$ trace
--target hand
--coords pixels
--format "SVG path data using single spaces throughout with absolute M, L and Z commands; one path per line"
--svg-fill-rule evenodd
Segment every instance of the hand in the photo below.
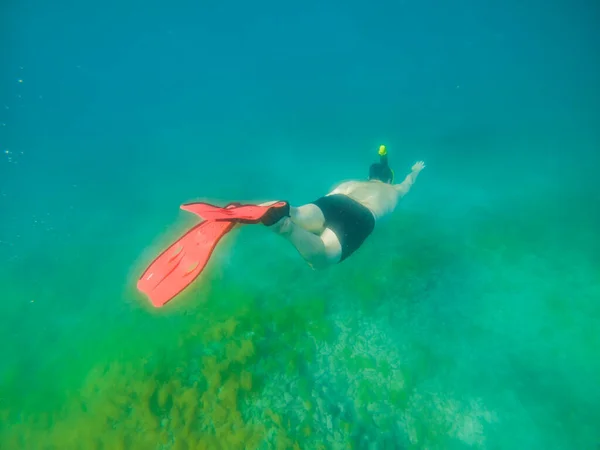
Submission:
M 412 171 L 416 172 L 420 172 L 422 170 L 426 167 L 424 162 L 423 161 L 419 161 L 412 166 Z

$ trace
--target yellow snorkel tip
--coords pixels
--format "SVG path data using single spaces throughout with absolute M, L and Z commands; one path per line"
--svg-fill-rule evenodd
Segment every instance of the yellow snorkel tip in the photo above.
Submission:
M 379 148 L 378 154 L 381 156 L 385 156 L 387 153 L 387 151 L 385 145 L 381 145 Z

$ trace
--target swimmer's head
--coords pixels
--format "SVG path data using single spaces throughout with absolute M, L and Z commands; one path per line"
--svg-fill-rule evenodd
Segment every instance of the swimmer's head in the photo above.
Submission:
M 369 181 L 374 180 L 378 180 L 382 182 L 392 184 L 394 179 L 394 172 L 390 168 L 388 164 L 387 150 L 385 146 L 381 145 L 378 152 L 380 159 L 380 163 L 375 163 L 370 166 L 369 173 Z
M 369 173 L 369 180 L 377 180 L 381 181 L 385 183 L 392 183 L 394 178 L 393 172 L 387 164 L 379 163 L 375 163 L 370 166 Z

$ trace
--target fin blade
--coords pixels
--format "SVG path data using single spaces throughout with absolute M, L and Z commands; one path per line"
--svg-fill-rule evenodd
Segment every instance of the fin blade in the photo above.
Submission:
M 146 295 L 154 307 L 162 307 L 189 286 L 200 274 L 206 266 L 216 246 L 223 236 L 229 232 L 235 225 L 231 222 L 210 222 L 206 221 L 192 228 L 159 255 L 148 267 L 140 277 L 137 283 L 138 290 Z

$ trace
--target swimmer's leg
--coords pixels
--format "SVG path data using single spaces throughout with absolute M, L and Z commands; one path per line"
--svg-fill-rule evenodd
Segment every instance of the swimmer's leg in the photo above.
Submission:
M 292 243 L 300 254 L 311 267 L 315 269 L 320 269 L 338 263 L 341 257 L 341 245 L 337 237 L 331 230 L 327 229 L 323 232 L 321 236 L 314 234 L 300 226 L 296 225 L 293 219 L 289 217 L 285 217 L 269 228 L 285 238 Z
M 309 204 L 298 207 L 290 207 L 290 214 L 267 228 L 282 236 L 292 243 L 300 254 L 311 267 L 315 269 L 325 268 L 340 261 L 342 252 L 341 245 L 335 233 L 328 229 L 324 229 L 325 220 L 322 211 L 315 205 Z M 270 201 L 260 204 L 265 207 L 276 202 Z M 246 225 L 239 223 L 234 226 L 238 228 Z
M 308 204 L 298 207 L 290 207 L 290 218 L 294 224 L 312 233 L 321 235 L 325 228 L 325 218 L 320 208 L 314 204 Z M 276 202 L 270 201 L 261 204 L 260 206 L 267 206 Z
M 291 220 L 294 224 L 299 226 L 312 233 L 321 234 L 325 229 L 325 218 L 320 208 L 314 204 L 308 204 L 298 207 L 290 207 L 290 216 Z

